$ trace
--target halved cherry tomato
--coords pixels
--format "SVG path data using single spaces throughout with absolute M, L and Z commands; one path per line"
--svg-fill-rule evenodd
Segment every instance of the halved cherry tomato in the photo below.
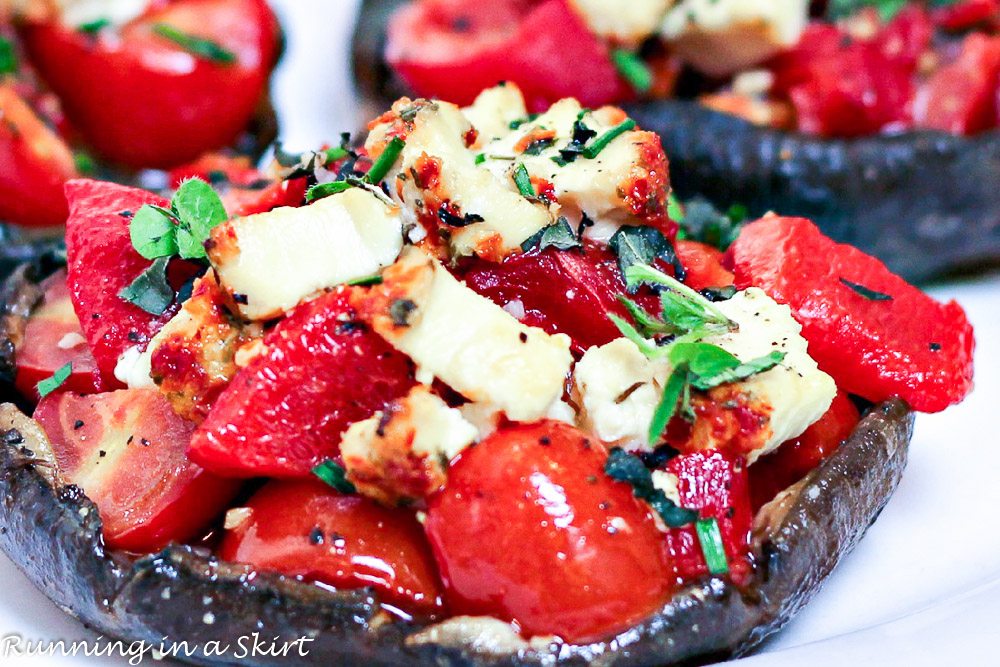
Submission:
M 604 475 L 607 452 L 603 445 L 562 422 L 542 422 L 534 425 L 509 425 L 462 454 L 449 468 L 446 488 L 430 500 L 425 527 L 439 565 L 449 607 L 455 614 L 490 615 L 517 622 L 526 635 L 556 635 L 572 643 L 601 639 L 626 628 L 658 609 L 672 592 L 674 571 L 666 550 L 666 538 L 656 527 L 648 507 L 634 497 L 630 486 Z
M 105 388 L 94 358 L 88 346 L 74 310 L 66 280 L 65 270 L 53 274 L 42 283 L 44 294 L 42 300 L 27 322 L 22 342 L 17 348 L 15 357 L 17 369 L 15 384 L 21 395 L 36 400 L 40 399 L 35 386 L 41 381 L 52 376 L 55 372 L 70 363 L 72 370 L 67 380 L 61 385 L 61 389 L 81 393 L 95 393 Z
M 373 588 L 382 600 L 397 606 L 408 613 L 425 615 L 442 613 L 443 609 L 441 585 L 425 535 L 411 511 L 384 508 L 361 496 L 340 494 L 318 480 L 307 481 L 271 481 L 255 493 L 246 504 L 247 518 L 226 534 L 219 551 L 220 559 L 252 565 L 256 569 L 323 582 L 341 589 Z
M 152 552 L 167 545 L 196 537 L 224 508 L 238 490 L 238 483 L 215 477 L 187 460 L 184 452 L 194 426 L 173 413 L 168 401 L 156 389 L 130 389 L 87 396 L 61 392 L 48 395 L 40 402 L 34 414 L 51 441 L 61 478 L 82 488 L 100 511 L 105 542 L 112 548 L 142 553 Z
M 806 219 L 768 216 L 745 227 L 729 251 L 734 262 L 737 288 L 756 286 L 780 303 L 788 304 L 809 345 L 809 353 L 824 371 L 831 375 L 842 390 L 878 402 L 898 395 L 918 411 L 936 412 L 962 400 L 973 388 L 974 332 L 961 306 L 953 301 L 942 305 L 889 271 L 881 261 L 847 245 L 837 244 Z
M 972 134 L 996 127 L 998 122 L 998 107 L 997 94 L 1000 83 L 1000 38 L 974 33 L 965 38 L 960 56 L 955 61 L 938 69 L 917 92 L 914 104 L 915 124 L 920 127 L 930 128 L 958 134 Z
M 60 137 L 48 128 L 16 91 L 11 84 L 0 85 L 0 178 L 0 220 L 27 226 L 55 226 L 64 224 L 68 213 L 63 187 L 66 181 L 77 176 L 72 153 Z
M 685 283 L 693 289 L 700 290 L 711 288 L 725 287 L 734 284 L 734 275 L 722 265 L 723 253 L 716 248 L 703 243 L 687 240 L 679 240 L 675 243 L 677 255 L 686 271 Z
M 26 50 L 43 78 L 61 98 L 68 117 L 91 145 L 107 159 L 131 167 L 170 167 L 195 158 L 203 152 L 228 145 L 246 127 L 266 89 L 268 77 L 278 55 L 279 35 L 276 19 L 264 0 L 175 0 L 146 14 L 112 34 L 89 35 L 56 22 L 26 25 L 22 32 Z M 193 53 L 155 31 L 162 24 L 189 36 L 208 40 L 235 55 L 235 63 L 218 62 Z
M 932 17 L 936 24 L 947 30 L 958 31 L 982 25 L 989 26 L 995 26 L 1000 25 L 1000 0 L 958 0 L 960 1 L 933 8 Z
M 755 511 L 771 500 L 780 492 L 801 479 L 836 450 L 843 441 L 851 435 L 860 418 L 859 412 L 846 393 L 840 391 L 836 396 L 828 411 L 797 438 L 785 442 L 774 452 L 759 459 L 749 468 L 751 494 Z
M 275 181 L 251 165 L 248 157 L 232 157 L 218 153 L 210 153 L 202 156 L 196 161 L 171 170 L 170 179 L 173 188 L 178 187 L 182 181 L 192 178 L 199 178 L 212 184 L 220 195 L 227 212 L 232 217 L 240 217 L 269 211 L 282 206 L 298 206 L 303 203 L 307 187 L 307 179 L 303 178 Z
M 550 333 L 565 333 L 572 339 L 574 352 L 581 354 L 590 347 L 607 343 L 622 335 L 606 315 L 614 313 L 625 318 L 626 312 L 616 297 L 625 294 L 625 287 L 613 253 L 606 248 L 587 242 L 583 252 L 550 249 L 540 252 L 519 253 L 511 256 L 501 263 L 475 261 L 459 274 L 470 288 L 511 312 L 527 325 L 539 327 Z M 657 298 L 646 294 L 635 298 L 646 307 L 655 311 L 658 303 Z
M 68 284 L 75 311 L 101 373 L 105 386 L 116 387 L 122 386 L 113 373 L 121 353 L 133 346 L 144 346 L 177 311 L 177 304 L 172 304 L 161 316 L 152 315 L 117 295 L 152 263 L 136 252 L 130 239 L 129 224 L 132 216 L 145 204 L 170 205 L 164 198 L 146 191 L 105 182 L 77 179 L 66 184 L 66 195 L 70 208 L 66 232 Z M 185 273 L 196 271 L 196 267 L 185 265 Z
M 388 30 L 387 61 L 419 96 L 440 98 L 460 104 L 470 104 L 481 90 L 503 81 L 513 81 L 520 87 L 531 110 L 540 110 L 565 97 L 577 97 L 585 107 L 595 107 L 629 98 L 630 89 L 619 77 L 606 45 L 593 33 L 565 0 L 419 0 L 406 6 L 391 18 Z
M 676 456 L 667 463 L 666 470 L 677 477 L 677 489 L 681 507 L 696 510 L 701 519 L 714 518 L 718 523 L 728 563 L 730 577 L 738 584 L 744 582 L 751 572 L 750 551 L 750 533 L 752 518 L 746 466 L 741 459 L 734 459 L 719 452 L 706 451 Z M 694 580 L 709 573 L 703 550 L 694 525 L 670 529 L 669 540 L 671 555 L 676 565 L 679 582 Z
M 340 288 L 299 306 L 264 337 L 262 353 L 240 371 L 220 396 L 193 436 L 189 453 L 193 460 L 216 473 L 239 477 L 309 477 L 312 467 L 337 455 L 341 433 L 351 424 L 372 415 L 393 400 L 402 396 L 415 384 L 412 363 L 359 321 L 350 305 L 351 288 Z

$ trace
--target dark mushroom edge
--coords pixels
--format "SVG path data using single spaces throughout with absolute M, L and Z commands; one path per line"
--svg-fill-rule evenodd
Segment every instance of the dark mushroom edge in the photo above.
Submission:
M 849 439 L 824 463 L 759 511 L 755 521 L 753 543 L 757 563 L 751 583 L 741 590 L 722 578 L 709 578 L 678 593 L 658 613 L 608 641 L 585 645 L 522 641 L 512 635 L 490 633 L 480 624 L 452 620 L 436 626 L 403 621 L 384 610 L 372 590 L 341 590 L 274 574 L 256 573 L 247 566 L 219 561 L 204 549 L 178 545 L 141 558 L 105 549 L 98 509 L 80 488 L 60 480 L 48 442 L 40 426 L 9 402 L 0 407 L 0 547 L 38 588 L 61 608 L 105 636 L 160 645 L 164 637 L 202 647 L 213 641 L 233 641 L 254 634 L 284 642 L 309 637 L 307 658 L 295 658 L 297 664 L 553 665 L 584 665 L 598 659 L 608 665 L 642 665 L 705 662 L 746 653 L 784 625 L 815 593 L 843 556 L 853 549 L 888 501 L 903 474 L 914 416 L 903 402 L 893 401 L 871 407 Z M 41 295 L 35 283 L 49 270 L 39 263 L 19 268 L 5 284 L 0 324 L 0 372 L 13 372 L 13 357 L 25 320 Z M 214 660 L 247 665 L 276 664 L 262 655 L 234 661 L 232 655 Z M 213 661 L 202 654 L 186 658 L 204 665 Z
M 643 128 L 658 133 L 671 164 L 671 183 L 681 200 L 702 195 L 723 211 L 733 204 L 744 204 L 752 217 L 774 210 L 782 215 L 809 217 L 830 237 L 881 258 L 892 271 L 913 282 L 1000 262 L 1000 154 L 1000 130 L 968 138 L 934 131 L 911 131 L 895 135 L 878 135 L 852 140 L 832 140 L 754 125 L 740 118 L 711 110 L 693 101 L 664 100 L 626 105 L 625 110 Z M 353 57 L 355 80 L 368 117 L 375 117 L 407 91 L 385 62 L 386 23 L 393 11 L 410 0 L 363 0 L 354 36 Z

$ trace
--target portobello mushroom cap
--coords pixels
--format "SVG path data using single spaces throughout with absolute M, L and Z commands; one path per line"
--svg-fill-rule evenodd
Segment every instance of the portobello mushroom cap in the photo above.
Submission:
M 658 132 L 671 165 L 671 184 L 682 200 L 702 195 L 723 211 L 732 204 L 743 204 L 754 218 L 773 210 L 783 215 L 807 217 L 816 222 L 826 235 L 881 258 L 893 271 L 914 282 L 956 271 L 1000 262 L 1000 130 L 968 138 L 934 131 L 917 131 L 852 139 L 829 139 L 757 126 L 734 116 L 710 110 L 691 100 L 662 100 L 625 105 L 625 110 L 645 129 Z M 374 115 L 408 91 L 384 61 L 387 20 L 393 11 L 410 0 L 363 0 L 354 37 L 354 69 L 359 92 Z
M 296 664 L 439 665 L 654 665 L 702 663 L 744 654 L 780 628 L 809 601 L 842 557 L 851 551 L 886 504 L 904 471 L 914 416 L 903 402 L 893 401 L 871 407 L 849 439 L 820 466 L 757 513 L 752 541 L 756 564 L 750 584 L 739 589 L 724 578 L 707 578 L 681 590 L 652 617 L 605 641 L 580 646 L 545 640 L 522 641 L 499 621 L 460 618 L 433 624 L 423 621 L 404 621 L 384 610 L 372 589 L 342 590 L 220 561 L 201 548 L 177 545 L 141 557 L 105 549 L 98 509 L 81 489 L 61 479 L 42 428 L 11 403 L 0 404 L 0 546 L 34 584 L 65 611 L 105 636 L 160 645 L 164 637 L 203 648 L 209 642 L 234 643 L 257 632 L 264 639 L 292 642 L 306 636 L 307 657 L 295 656 Z M 38 266 L 22 267 L 6 282 L 0 329 L 8 369 L 32 304 L 41 298 L 36 282 L 43 272 Z M 175 656 L 193 663 L 276 664 L 278 658 L 190 655 Z

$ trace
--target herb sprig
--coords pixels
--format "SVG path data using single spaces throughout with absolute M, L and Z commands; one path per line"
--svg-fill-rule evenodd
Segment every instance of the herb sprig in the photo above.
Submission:
M 225 65 L 234 64 L 237 60 L 236 54 L 213 41 L 188 34 L 169 24 L 163 23 L 157 23 L 152 28 L 154 33 L 176 44 L 193 55 L 208 61 Z
M 690 524 L 698 519 L 698 512 L 688 509 L 680 508 L 653 484 L 652 474 L 639 457 L 615 446 L 610 452 L 604 468 L 605 474 L 615 480 L 629 483 L 632 487 L 634 497 L 647 501 L 668 527 L 681 527 Z

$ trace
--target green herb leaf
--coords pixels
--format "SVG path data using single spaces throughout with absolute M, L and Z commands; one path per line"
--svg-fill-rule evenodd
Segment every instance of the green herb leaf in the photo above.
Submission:
M 486 162 L 487 158 L 487 157 L 484 153 L 480 153 L 475 156 L 475 163 L 476 165 L 480 165 Z
M 641 94 L 647 93 L 653 85 L 653 73 L 643 59 L 633 52 L 622 49 L 612 51 L 612 59 L 620 75 L 627 80 L 635 91 Z
M 173 301 L 175 295 L 166 278 L 166 271 L 169 261 L 168 257 L 159 257 L 149 267 L 135 278 L 131 284 L 120 291 L 118 296 L 122 299 L 131 303 L 152 315 L 162 315 Z
M 851 289 L 858 294 L 866 299 L 873 301 L 893 301 L 893 296 L 879 292 L 860 284 L 852 282 L 842 277 L 841 276 L 840 282 Z
M 775 351 L 768 354 L 720 371 L 714 374 L 702 373 L 693 380 L 692 384 L 696 389 L 707 390 L 720 385 L 741 381 L 752 376 L 769 370 L 775 367 L 783 361 L 786 355 L 784 352 Z
M 849 17 L 865 7 L 874 7 L 877 11 L 881 20 L 885 22 L 891 21 L 907 5 L 909 0 L 830 0 L 827 11 L 829 17 L 835 20 Z
M 509 123 L 509 128 L 512 130 L 516 130 L 526 123 L 532 122 L 538 118 L 540 114 L 534 113 L 514 120 Z
M 646 226 L 630 226 L 626 225 L 619 228 L 609 241 L 609 247 L 617 254 L 618 266 L 624 278 L 629 268 L 635 265 L 652 265 L 656 259 L 661 259 L 674 265 L 679 264 L 675 249 L 668 239 L 657 229 Z M 628 287 L 628 292 L 633 292 L 637 289 L 638 285 Z
M 87 176 L 93 175 L 97 169 L 96 164 L 92 156 L 87 151 L 81 150 L 74 150 L 73 155 L 74 165 L 77 172 L 82 175 Z
M 653 316 L 635 302 L 620 294 L 617 299 L 624 307 L 642 335 L 647 338 L 657 334 L 673 334 L 678 332 L 678 328 L 671 323 L 659 319 Z
M 346 479 L 346 473 L 343 467 L 332 460 L 328 460 L 312 468 L 312 473 L 321 480 L 338 491 L 345 494 L 351 494 L 356 493 L 356 487 Z
M 726 575 L 729 571 L 729 567 L 718 522 L 715 518 L 699 519 L 696 523 L 696 531 L 709 572 L 714 575 Z
M 36 384 L 36 390 L 41 398 L 50 394 L 61 386 L 70 376 L 72 372 L 72 362 L 68 362 L 54 372 L 52 376 L 42 380 Z
M 667 210 L 668 216 L 673 222 L 682 223 L 685 218 L 685 214 L 684 207 L 676 197 L 672 191 L 668 194 L 667 203 Z
M 228 215 L 220 198 L 208 183 L 198 179 L 190 179 L 181 184 L 171 200 L 171 206 L 179 224 L 176 236 L 179 256 L 185 259 L 199 259 L 207 257 L 204 246 L 213 228 L 227 220 Z
M 688 330 L 694 330 L 706 325 L 735 330 L 737 325 L 702 295 L 672 277 L 644 264 L 634 264 L 625 271 L 626 284 L 629 288 L 644 284 L 666 289 L 661 294 L 665 320 Z
M 111 21 L 107 18 L 100 18 L 78 25 L 76 30 L 89 35 L 95 35 L 105 28 L 111 25 Z
M 515 167 L 513 174 L 513 179 L 521 195 L 526 198 L 533 199 L 537 196 L 534 187 L 531 182 L 527 169 L 522 162 Z
M 306 194 L 306 201 L 309 203 L 336 194 L 343 192 L 355 186 L 346 181 L 334 181 L 334 182 L 319 184 L 310 187 Z
M 0 35 L 0 75 L 13 74 L 17 72 L 19 66 L 14 44 L 8 39 Z
M 663 432 L 676 413 L 678 404 L 688 383 L 688 370 L 684 367 L 677 367 L 671 373 L 664 387 L 663 394 L 655 409 L 650 425 L 648 434 L 649 442 L 654 444 L 658 442 Z
M 132 245 L 141 256 L 147 259 L 156 259 L 160 257 L 169 257 L 177 254 L 178 250 L 176 238 L 177 227 L 173 219 L 164 214 L 163 209 L 144 204 L 135 214 L 129 223 L 129 229 Z
M 717 210 L 714 206 L 704 199 L 697 198 L 685 203 L 683 217 L 679 220 L 684 238 L 705 243 L 724 251 L 735 241 L 747 216 L 747 208 L 737 204 L 730 207 L 729 211 L 724 214 Z
M 213 41 L 193 36 L 186 33 L 168 24 L 158 23 L 152 27 L 153 33 L 173 42 L 190 53 L 202 59 L 221 64 L 234 64 L 237 60 L 236 55 Z
M 584 149 L 583 156 L 588 159 L 595 159 L 610 143 L 623 134 L 634 129 L 637 125 L 633 119 L 627 119 L 617 126 L 606 132 Z
M 382 181 L 388 173 L 399 157 L 405 146 L 405 141 L 399 137 L 394 137 L 385 148 L 382 153 L 372 166 L 363 179 L 370 183 L 378 183 Z
M 378 274 L 374 274 L 368 276 L 360 277 L 349 281 L 345 284 L 352 286 L 368 286 L 382 284 L 383 280 L 382 276 Z
M 652 480 L 652 473 L 645 466 L 640 458 L 616 446 L 610 452 L 605 464 L 605 474 L 615 480 L 627 483 L 632 486 L 634 496 L 649 503 L 668 527 L 680 527 L 691 524 L 698 518 L 697 512 L 679 507 L 666 496 L 663 491 L 655 487 Z
M 608 317 L 619 330 L 625 338 L 632 342 L 647 358 L 653 359 L 666 356 L 667 352 L 667 348 L 662 348 L 646 338 L 631 324 L 619 316 L 612 314 L 608 314 Z
M 582 247 L 582 243 L 577 237 L 569 223 L 565 217 L 560 217 L 555 223 L 540 230 L 523 242 L 521 248 L 524 253 L 536 248 L 540 251 L 552 246 L 559 250 L 567 250 Z

